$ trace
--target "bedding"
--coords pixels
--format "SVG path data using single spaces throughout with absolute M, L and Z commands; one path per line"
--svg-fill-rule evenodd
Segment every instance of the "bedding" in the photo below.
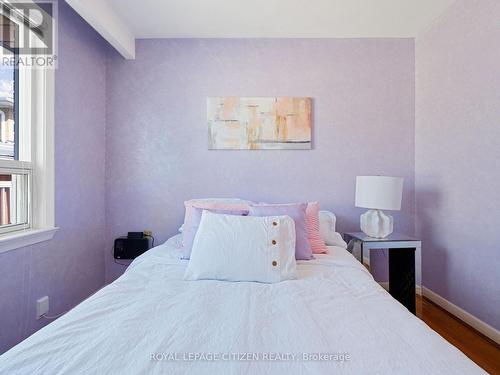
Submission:
M 182 259 L 190 259 L 192 249 L 194 240 L 200 224 L 202 214 L 205 209 L 193 207 L 191 214 L 191 223 L 183 234 L 183 240 Z M 216 213 L 221 214 L 235 215 L 244 216 L 248 215 L 249 211 L 247 210 L 229 210 L 213 209 L 208 211 Z
M 249 217 L 219 214 L 204 210 L 194 242 L 190 260 L 188 264 L 184 278 L 188 280 L 211 279 L 237 281 L 251 281 L 269 283 L 274 283 L 289 279 L 294 279 L 296 270 L 295 251 L 295 227 L 293 219 L 287 216 L 261 217 Z
M 307 232 L 308 238 L 313 254 L 327 253 L 327 250 L 325 242 L 320 233 L 320 221 L 319 217 L 320 207 L 319 202 L 309 202 L 306 209 L 307 223 Z
M 326 245 L 333 246 L 339 246 L 347 249 L 347 245 L 343 239 L 340 233 L 336 232 L 336 215 L 329 211 L 319 211 L 320 230 L 320 234 Z
M 294 220 L 296 237 L 296 251 L 295 255 L 297 260 L 308 260 L 313 258 L 311 246 L 309 242 L 307 230 L 307 219 L 306 215 L 307 203 L 299 203 L 293 204 L 261 204 L 251 205 L 249 209 L 249 216 L 272 216 L 285 215 L 289 216 Z
M 180 236 L 176 236 L 162 245 L 152 249 L 136 259 L 121 277 L 95 294 L 63 316 L 0 356 L 0 374 L 274 374 L 485 374 L 480 368 L 392 298 L 344 248 L 329 247 L 329 254 L 318 254 L 315 259 L 297 262 L 297 279 L 274 284 L 209 280 L 195 281 L 182 280 L 188 261 L 179 259 Z
M 231 210 L 237 210 L 239 211 L 244 210 L 248 211 L 249 207 L 253 202 L 237 198 L 202 198 L 198 199 L 191 199 L 184 202 L 185 210 L 185 215 L 184 222 L 179 229 L 181 232 L 185 233 L 190 230 L 190 226 L 192 225 L 192 218 L 193 212 L 195 208 L 205 209 L 220 210 L 230 211 Z

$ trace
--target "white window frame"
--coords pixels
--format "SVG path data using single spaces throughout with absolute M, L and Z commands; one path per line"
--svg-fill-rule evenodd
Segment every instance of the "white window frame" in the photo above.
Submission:
M 55 201 L 54 197 L 55 179 L 54 156 L 55 152 L 54 131 L 54 119 L 55 89 L 54 85 L 55 73 L 51 68 L 39 67 L 19 69 L 19 102 L 24 104 L 19 114 L 19 142 L 20 160 L 29 160 L 29 162 L 6 160 L 0 160 L 0 171 L 11 173 L 27 174 L 30 186 L 28 197 L 28 224 L 0 228 L 0 253 L 52 239 L 58 228 L 55 225 Z M 30 134 L 25 133 L 27 128 Z
M 0 239 L 3 234 L 7 234 L 16 231 L 29 229 L 32 221 L 31 216 L 31 198 L 30 189 L 32 177 L 32 166 L 31 162 L 26 162 L 14 160 L 0 160 L 0 174 L 23 175 L 26 179 L 27 185 L 19 188 L 23 190 L 27 188 L 27 191 L 21 191 L 18 197 L 17 191 L 16 180 L 13 178 L 10 183 L 11 207 L 13 203 L 16 210 L 13 216 L 12 214 L 14 223 L 0 226 Z M 22 223 L 20 220 L 22 216 L 25 216 Z M 23 210 L 26 214 L 20 215 L 20 214 Z M 26 208 L 22 206 L 26 204 Z

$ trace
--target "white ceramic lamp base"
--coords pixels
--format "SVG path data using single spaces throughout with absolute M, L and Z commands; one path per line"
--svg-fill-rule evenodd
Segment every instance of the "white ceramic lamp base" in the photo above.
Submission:
M 366 234 L 371 237 L 378 238 L 385 238 L 393 232 L 393 217 L 389 215 L 384 214 L 381 210 L 370 209 L 365 213 L 360 216 L 360 226 L 362 231 Z

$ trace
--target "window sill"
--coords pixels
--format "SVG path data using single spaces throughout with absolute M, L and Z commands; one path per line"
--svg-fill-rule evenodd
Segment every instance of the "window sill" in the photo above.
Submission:
M 13 232 L 6 234 L 0 236 L 0 253 L 2 253 L 19 248 L 50 240 L 52 239 L 55 233 L 59 228 L 57 227 L 53 227 L 51 228 L 36 229 L 22 230 L 17 232 Z

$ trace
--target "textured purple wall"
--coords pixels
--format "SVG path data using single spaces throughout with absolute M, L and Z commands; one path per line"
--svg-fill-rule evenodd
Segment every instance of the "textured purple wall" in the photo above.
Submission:
M 425 286 L 487 323 L 500 330 L 500 175 L 499 171 L 500 149 L 500 2 L 496 0 L 458 0 L 428 31 L 416 40 L 416 138 L 417 234 L 423 237 L 423 282 Z
M 59 68 L 56 73 L 55 133 L 56 145 L 56 224 L 60 229 L 52 241 L 0 254 L 0 354 L 49 322 L 45 319 L 35 320 L 35 300 L 47 294 L 50 298 L 50 312 L 54 314 L 67 310 L 104 284 L 104 212 L 105 98 L 105 75 L 107 46 L 93 30 L 63 2 L 59 3 Z
M 413 234 L 414 226 L 414 44 L 413 39 L 270 39 L 210 40 L 187 39 L 183 40 L 140 40 L 137 44 L 137 60 L 127 61 L 118 56 L 110 61 L 107 77 L 106 192 L 107 248 L 111 250 L 113 238 L 132 230 L 152 229 L 160 242 L 176 232 L 183 219 L 183 201 L 192 197 L 234 196 L 263 201 L 292 201 L 319 200 L 324 207 L 338 213 L 339 230 L 353 230 L 359 228 L 359 216 L 364 210 L 353 208 L 355 176 L 363 174 L 382 174 L 406 177 L 402 212 L 395 214 L 396 230 Z M 206 96 L 312 96 L 314 113 L 313 151 L 207 151 Z M 107 280 L 112 280 L 125 268 L 114 263 L 108 250 L 106 271 Z

